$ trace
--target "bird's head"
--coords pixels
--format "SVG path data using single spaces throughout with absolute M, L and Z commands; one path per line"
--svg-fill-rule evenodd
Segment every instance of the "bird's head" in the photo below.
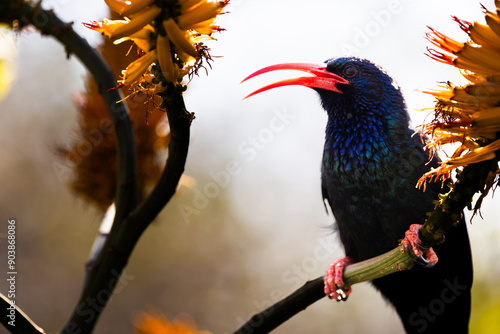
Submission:
M 279 81 L 261 88 L 250 94 L 246 98 L 270 89 L 290 85 L 299 85 L 308 87 L 318 91 L 323 107 L 331 118 L 338 120 L 347 118 L 353 121 L 381 121 L 386 118 L 391 124 L 396 119 L 407 125 L 408 117 L 404 101 L 400 90 L 387 73 L 369 60 L 352 57 L 328 59 L 324 64 L 288 63 L 268 66 L 252 74 L 243 80 L 244 81 L 261 74 L 277 70 L 296 70 L 305 72 L 312 75 Z

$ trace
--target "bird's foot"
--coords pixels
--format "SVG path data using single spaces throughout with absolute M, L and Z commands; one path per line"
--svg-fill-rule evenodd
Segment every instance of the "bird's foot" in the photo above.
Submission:
M 351 287 L 346 287 L 344 284 L 342 276 L 343 276 L 344 267 L 354 262 L 354 260 L 350 257 L 343 257 L 335 260 L 331 263 L 328 269 L 324 278 L 324 292 L 330 299 L 334 299 L 338 301 L 346 301 L 348 297 L 351 292 Z
M 418 224 L 412 224 L 409 229 L 405 233 L 405 237 L 402 242 L 402 245 L 409 251 L 410 246 L 415 256 L 417 257 L 417 262 L 425 267 L 431 267 L 435 265 L 438 261 L 438 257 L 432 248 L 423 247 L 420 240 L 419 235 L 419 231 L 422 225 Z

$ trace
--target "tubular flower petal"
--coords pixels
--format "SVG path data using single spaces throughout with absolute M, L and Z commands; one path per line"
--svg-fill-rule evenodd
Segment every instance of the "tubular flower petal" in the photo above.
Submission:
M 198 6 L 205 2 L 205 0 L 183 0 L 185 1 L 181 1 L 180 6 L 181 12 L 185 12 L 191 10 L 197 6 Z
M 431 31 L 431 32 L 426 34 L 426 38 L 434 45 L 446 51 L 451 53 L 459 51 L 463 48 L 463 43 L 458 42 L 452 39 L 430 27 L 428 27 Z
M 132 39 L 135 44 L 136 44 L 138 48 L 145 52 L 149 52 L 152 48 L 152 44 L 151 44 L 150 40 L 138 39 Z
M 472 151 L 470 151 L 466 154 L 458 157 L 447 163 L 449 166 L 453 166 L 455 168 L 459 166 L 463 166 L 480 161 L 489 160 L 495 158 L 495 151 L 500 150 L 500 140 L 498 140 L 486 146 L 480 147 Z
M 131 35 L 141 30 L 157 16 L 161 13 L 161 8 L 154 6 L 152 6 L 136 14 L 132 19 L 126 20 L 109 20 L 105 19 L 101 22 L 94 21 L 90 23 L 84 23 L 85 26 L 101 33 L 112 39 L 119 39 L 129 35 Z
M 132 0 L 134 1 L 126 0 L 105 0 L 105 1 L 109 8 L 121 15 L 126 16 L 134 14 L 151 5 L 155 0 Z
M 190 28 L 195 31 L 201 34 L 208 35 L 215 31 L 220 31 L 220 29 L 218 26 L 214 25 L 215 18 L 213 18 L 196 24 L 191 26 Z
M 159 64 L 163 75 L 167 80 L 171 82 L 174 81 L 175 75 L 175 68 L 173 63 L 169 37 L 166 36 L 158 35 L 157 40 L 157 52 Z
M 156 56 L 157 51 L 154 50 L 147 53 L 133 62 L 123 71 L 123 75 L 122 84 L 127 85 L 133 84 L 138 81 L 151 64 L 156 60 Z
M 196 7 L 192 10 L 188 11 L 184 13 L 179 16 L 177 21 L 182 29 L 191 29 L 192 26 L 215 17 L 220 14 L 222 10 L 227 3 L 223 1 L 219 1 L 217 2 L 205 2 Z
M 115 30 L 113 35 L 109 38 L 116 39 L 121 38 L 134 33 L 138 31 L 148 24 L 153 20 L 161 13 L 161 9 L 156 6 L 151 6 L 138 13 L 133 16 L 127 24 Z
M 129 40 L 133 40 L 137 39 L 148 40 L 151 36 L 154 31 L 155 30 L 149 25 L 145 27 L 134 33 L 114 41 L 114 44 L 118 44 L 124 41 Z
M 151 37 L 154 30 L 151 26 L 145 26 L 147 27 L 143 28 L 137 32 L 125 37 L 118 39 L 113 42 L 115 44 L 119 44 L 123 42 L 128 40 L 132 40 L 137 46 L 139 48 L 145 52 L 149 52 L 152 48 L 152 44 L 150 40 L 150 36 Z
M 185 30 L 181 30 L 178 26 L 176 22 L 171 18 L 163 22 L 163 25 L 170 39 L 179 50 L 185 52 L 193 57 L 197 57 L 198 53 L 195 47 L 191 43 L 190 39 Z
M 472 64 L 479 64 L 490 70 L 490 72 L 496 72 L 500 71 L 500 53 L 493 50 L 482 47 L 474 47 L 467 43 L 463 47 L 463 49 L 459 51 L 457 55 L 459 59 L 462 58 L 468 59 Z
M 440 177 L 447 177 L 453 169 L 477 162 L 493 159 L 500 149 L 500 20 L 498 13 L 500 9 L 500 1 L 495 1 L 497 13 L 485 10 L 486 24 L 472 23 L 453 17 L 463 31 L 467 33 L 470 41 L 465 43 L 458 42 L 431 28 L 426 36 L 429 41 L 441 51 L 428 49 L 428 55 L 433 59 L 457 67 L 471 83 L 458 87 L 448 83 L 438 89 L 429 89 L 422 92 L 435 96 L 437 101 L 434 110 L 434 119 L 422 125 L 422 133 L 431 136 L 425 147 L 435 152 L 443 145 L 453 143 L 460 143 L 453 154 L 438 167 L 425 174 L 419 181 L 419 185 L 425 185 L 425 181 Z
M 94 30 L 110 38 L 111 38 L 111 36 L 115 35 L 117 30 L 122 28 L 128 24 L 128 20 L 112 20 L 104 19 L 102 22 L 92 21 L 89 23 L 83 23 L 86 27 Z
M 497 13 L 489 12 L 491 11 L 486 11 L 485 19 L 488 26 L 494 31 L 497 36 L 500 36 L 500 18 Z
M 471 38 L 476 44 L 481 45 L 485 47 L 492 48 L 500 52 L 500 37 L 492 30 L 490 26 L 474 22 L 469 28 L 469 34 Z

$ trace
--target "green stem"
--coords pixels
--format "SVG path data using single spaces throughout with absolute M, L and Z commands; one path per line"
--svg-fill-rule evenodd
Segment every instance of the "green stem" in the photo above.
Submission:
M 496 172 L 498 167 L 499 155 L 494 159 L 469 165 L 457 174 L 457 181 L 451 187 L 450 192 L 445 195 L 441 195 L 441 198 L 435 210 L 427 220 L 420 230 L 420 237 L 422 246 L 427 247 L 431 247 L 438 243 L 442 240 L 445 233 L 450 227 L 459 222 L 463 215 L 464 208 L 470 207 L 475 194 L 484 190 L 487 179 L 491 172 Z
M 358 283 L 369 281 L 400 271 L 411 269 L 413 267 L 414 261 L 412 257 L 407 253 L 404 247 L 398 247 L 388 252 L 367 260 L 347 266 L 344 271 L 343 278 L 345 286 L 351 286 Z

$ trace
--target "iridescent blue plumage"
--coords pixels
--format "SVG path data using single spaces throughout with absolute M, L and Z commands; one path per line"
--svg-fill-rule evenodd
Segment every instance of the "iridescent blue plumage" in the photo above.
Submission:
M 327 60 L 327 70 L 348 80 L 350 84 L 336 84 L 341 93 L 316 88 L 328 117 L 322 168 L 322 181 L 323 195 L 330 205 L 347 255 L 357 261 L 365 260 L 393 249 L 411 224 L 424 222 L 427 212 L 432 211 L 439 188 L 433 185 L 425 193 L 414 187 L 418 179 L 430 166 L 438 164 L 436 160 L 427 165 L 427 155 L 423 150 L 419 135 L 413 137 L 413 131 L 409 129 L 409 118 L 401 91 L 385 72 L 369 61 L 351 57 Z M 472 282 L 472 267 L 469 243 L 464 222 L 448 233 L 444 244 L 434 248 L 439 258 L 438 264 L 432 269 L 417 268 L 376 280 L 372 283 L 396 309 L 408 333 L 435 333 L 440 332 L 467 333 L 470 308 L 470 289 Z M 449 294 L 449 299 L 443 300 L 444 294 Z M 449 285 L 459 287 L 453 290 Z

